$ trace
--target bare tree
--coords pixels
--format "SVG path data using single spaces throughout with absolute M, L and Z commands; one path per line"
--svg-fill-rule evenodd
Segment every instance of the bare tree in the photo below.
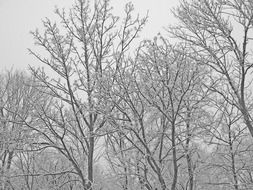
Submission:
M 234 189 L 236 190 L 246 188 L 251 188 L 252 184 L 246 178 L 245 173 L 249 168 L 250 163 L 248 159 L 252 153 L 252 144 L 248 142 L 250 139 L 250 135 L 247 131 L 247 126 L 242 122 L 243 118 L 241 113 L 236 107 L 230 104 L 221 97 L 220 99 L 216 99 L 212 101 L 213 104 L 216 108 L 213 115 L 213 121 L 206 129 L 206 135 L 205 140 L 211 145 L 212 153 L 209 158 L 206 162 L 206 170 L 210 170 L 210 173 L 212 173 L 213 178 L 211 178 L 207 181 L 203 180 L 202 182 L 209 186 L 214 186 L 225 189 Z
M 62 25 L 59 26 L 48 19 L 43 23 L 45 28 L 44 34 L 41 35 L 38 31 L 32 33 L 36 44 L 47 52 L 48 56 L 45 58 L 31 50 L 30 51 L 46 68 L 52 71 L 54 76 L 47 74 L 47 70 L 31 68 L 33 75 L 41 82 L 41 86 L 52 98 L 50 104 L 52 105 L 47 111 L 46 107 L 37 107 L 37 112 L 38 124 L 43 127 L 39 127 L 29 126 L 44 136 L 42 144 L 55 149 L 69 160 L 73 167 L 76 175 L 79 177 L 83 189 L 91 189 L 94 181 L 93 174 L 93 168 L 96 155 L 95 146 L 99 141 L 99 137 L 104 135 L 104 129 L 106 125 L 106 115 L 114 109 L 114 105 L 109 104 L 107 101 L 101 101 L 101 93 L 103 89 L 100 84 L 103 80 L 107 80 L 106 75 L 108 70 L 118 67 L 129 48 L 131 43 L 138 35 L 146 21 L 146 17 L 142 19 L 138 18 L 132 19 L 133 4 L 127 4 L 125 8 L 125 17 L 122 22 L 122 27 L 118 27 L 119 18 L 111 14 L 112 8 L 107 0 L 96 1 L 93 7 L 89 1 L 82 0 L 78 0 L 69 12 L 56 10 L 56 14 L 59 16 Z
M 252 101 L 252 79 L 251 75 L 253 54 L 252 44 L 253 36 L 253 0 L 182 0 L 180 6 L 173 11 L 179 21 L 177 25 L 168 29 L 169 34 L 180 41 L 174 44 L 159 34 L 152 40 L 144 40 L 134 52 L 131 44 L 138 37 L 148 18 L 132 17 L 134 8 L 131 3 L 126 4 L 123 19 L 113 15 L 109 0 L 100 0 L 93 2 L 86 0 L 78 0 L 69 11 L 55 9 L 60 22 L 52 22 L 49 18 L 43 21 L 44 28 L 42 32 L 38 30 L 31 32 L 37 47 L 29 51 L 43 66 L 30 68 L 33 78 L 21 73 L 8 73 L 1 75 L 0 101 L 0 173 L 0 189 L 58 189 L 69 190 L 80 189 L 87 190 L 106 189 L 111 185 L 115 188 L 124 190 L 137 189 L 157 190 L 232 189 L 236 190 L 252 188 L 253 182 L 252 164 L 253 152 L 251 140 L 253 136 Z
M 183 44 L 176 46 L 171 45 L 167 40 L 160 36 L 152 41 L 145 41 L 143 45 L 138 49 L 135 59 L 128 59 L 120 69 L 117 76 L 113 82 L 113 86 L 104 97 L 111 100 L 115 105 L 117 112 L 110 116 L 110 120 L 116 131 L 108 140 L 113 152 L 118 155 L 123 163 L 127 162 L 120 153 L 131 155 L 133 160 L 129 161 L 131 167 L 136 171 L 128 174 L 136 177 L 139 181 L 141 188 L 150 189 L 156 188 L 161 189 L 167 189 L 169 185 L 175 190 L 178 182 L 179 167 L 183 163 L 182 158 L 187 157 L 189 173 L 190 187 L 193 188 L 193 169 L 190 152 L 191 140 L 195 138 L 194 134 L 197 130 L 193 131 L 197 122 L 193 123 L 191 118 L 197 117 L 199 105 L 204 100 L 208 93 L 208 89 L 201 88 L 201 82 L 204 76 L 205 68 L 197 64 L 194 60 L 187 58 L 186 50 Z M 190 112 L 193 115 L 189 116 Z
M 253 135 L 253 129 L 251 112 L 252 108 L 250 92 L 251 84 L 251 78 L 250 73 L 252 66 L 252 52 L 253 16 L 253 2 L 250 0 L 212 0 L 188 1 L 184 0 L 181 4 L 174 12 L 174 14 L 180 22 L 176 27 L 170 27 L 169 32 L 175 37 L 186 42 L 191 50 L 189 56 L 202 64 L 208 65 L 213 70 L 214 74 L 210 76 L 213 83 L 220 83 L 221 80 L 222 85 L 215 85 L 215 88 L 211 87 L 209 88 L 224 97 L 224 99 L 232 104 L 235 104 L 242 114 L 245 122 L 252 137 Z M 233 93 L 233 96 L 227 97 L 227 92 Z
M 183 44 L 179 44 L 175 46 L 171 45 L 167 40 L 160 36 L 160 39 L 156 39 L 147 46 L 147 53 L 144 53 L 141 57 L 141 70 L 142 82 L 139 88 L 144 99 L 162 115 L 166 122 L 165 125 L 165 129 L 163 133 L 167 139 L 171 142 L 172 166 L 173 167 L 172 176 L 171 189 L 176 189 L 178 181 L 179 168 L 181 164 L 181 159 L 186 156 L 187 160 L 190 184 L 189 188 L 193 188 L 193 174 L 190 157 L 190 142 L 194 137 L 193 126 L 195 125 L 192 122 L 194 117 L 197 113 L 198 104 L 206 97 L 208 90 L 201 87 L 206 71 L 205 67 L 200 66 L 192 59 L 187 56 L 187 50 Z M 183 148 L 187 152 L 180 150 L 179 145 L 184 145 Z M 169 154 L 165 152 L 164 154 Z
M 8 71 L 4 73 L 1 73 L 0 78 L 1 76 L 0 101 L 0 120 L 1 124 L 0 133 L 1 137 L 0 146 L 1 175 L 1 189 L 13 189 L 10 178 L 13 174 L 11 171 L 16 167 L 13 164 L 13 160 L 17 159 L 18 152 L 23 151 L 25 146 L 32 142 L 32 135 L 31 130 L 24 127 L 22 123 L 19 122 L 21 116 L 25 120 L 30 123 L 31 119 L 32 111 L 32 107 L 29 100 L 35 99 L 39 100 L 38 94 L 35 88 L 31 86 L 34 82 L 34 79 L 23 72 L 18 72 Z

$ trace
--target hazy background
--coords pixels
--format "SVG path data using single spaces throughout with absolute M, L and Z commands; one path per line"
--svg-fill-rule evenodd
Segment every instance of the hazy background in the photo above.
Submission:
M 0 71 L 11 68 L 16 69 L 27 69 L 29 64 L 31 65 L 38 64 L 38 61 L 28 53 L 27 48 L 33 48 L 33 40 L 30 31 L 33 31 L 37 28 L 41 28 L 42 24 L 41 20 L 47 17 L 54 21 L 56 17 L 54 13 L 55 7 L 56 6 L 60 8 L 69 8 L 76 1 L 72 0 L 4 0 L 0 0 L 0 57 Z M 175 20 L 169 10 L 177 5 L 178 1 L 176 0 L 133 0 L 132 2 L 135 7 L 135 12 L 143 16 L 149 11 L 149 17 L 148 22 L 144 30 L 141 34 L 141 38 L 151 38 L 159 32 L 163 31 L 163 27 L 173 23 Z M 114 8 L 115 15 L 122 16 L 124 5 L 130 0 L 111 0 L 111 4 Z

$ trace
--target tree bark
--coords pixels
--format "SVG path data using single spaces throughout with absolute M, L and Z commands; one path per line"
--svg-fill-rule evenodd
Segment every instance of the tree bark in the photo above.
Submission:
M 175 128 L 175 124 L 173 120 L 172 127 L 172 145 L 173 161 L 173 171 L 174 169 L 173 177 L 173 181 L 171 186 L 171 190 L 176 190 L 177 179 L 178 175 L 177 157 L 176 148 L 176 144 L 175 140 L 176 142 L 175 135 L 176 135 Z
M 186 147 L 186 157 L 188 170 L 189 182 L 189 190 L 193 190 L 194 184 L 194 178 L 192 166 L 192 163 L 190 151 L 190 146 L 189 148 L 190 144 L 191 137 L 190 126 L 190 118 L 191 116 L 190 111 L 191 110 L 187 109 L 188 113 L 187 114 L 186 131 L 187 132 Z
M 93 162 L 94 146 L 94 134 L 92 133 L 91 132 L 89 140 L 90 144 L 89 148 L 88 163 L 88 177 L 87 190 L 92 190 L 93 178 Z
M 236 172 L 235 161 L 235 156 L 233 152 L 233 144 L 231 134 L 231 129 L 229 125 L 229 135 L 228 133 L 229 137 L 229 144 L 231 159 L 231 164 L 233 176 L 234 184 L 234 188 L 235 190 L 239 190 L 238 185 L 238 181 Z

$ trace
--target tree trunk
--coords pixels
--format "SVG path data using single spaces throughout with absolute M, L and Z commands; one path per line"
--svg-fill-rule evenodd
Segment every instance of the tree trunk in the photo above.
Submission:
M 172 145 L 173 161 L 173 171 L 174 169 L 173 177 L 173 181 L 171 186 L 171 190 L 176 190 L 177 179 L 178 175 L 177 157 L 176 148 L 176 144 L 175 140 L 176 142 L 175 134 L 176 136 L 175 131 L 175 124 L 173 121 L 172 126 Z
M 11 151 L 8 153 L 8 158 L 7 162 L 6 173 L 8 176 L 5 182 L 4 189 L 5 190 L 9 190 L 10 188 L 9 187 L 10 183 L 9 174 L 10 169 L 13 156 L 13 153 L 15 152 Z
M 90 141 L 89 151 L 88 160 L 88 179 L 87 190 L 92 190 L 93 178 L 93 162 L 94 146 L 94 136 L 93 131 L 90 135 L 89 141 Z
M 191 117 L 190 111 L 191 110 L 187 109 L 188 113 L 187 114 L 186 131 L 187 132 L 186 147 L 186 157 L 188 170 L 189 182 L 189 190 L 193 190 L 194 184 L 194 180 L 192 164 L 191 156 L 190 151 L 191 132 L 190 131 L 190 115 Z
M 229 137 L 229 144 L 231 159 L 231 166 L 233 175 L 234 185 L 234 189 L 236 190 L 240 189 L 238 187 L 238 181 L 236 172 L 235 161 L 235 156 L 233 152 L 233 145 L 231 135 L 231 129 L 229 125 L 229 135 L 228 133 Z

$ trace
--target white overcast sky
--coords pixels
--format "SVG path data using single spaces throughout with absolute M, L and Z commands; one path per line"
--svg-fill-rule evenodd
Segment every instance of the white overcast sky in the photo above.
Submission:
M 38 64 L 38 61 L 28 54 L 27 48 L 33 48 L 33 41 L 32 37 L 29 33 L 29 31 L 34 30 L 41 27 L 41 20 L 46 17 L 54 19 L 54 13 L 55 6 L 61 8 L 65 7 L 66 8 L 71 7 L 75 0 L 0 0 L 0 57 L 0 72 L 6 69 L 10 69 L 12 67 L 15 69 L 27 69 L 29 65 Z M 151 38 L 159 32 L 163 30 L 163 27 L 173 23 L 175 20 L 169 10 L 178 4 L 178 0 L 132 0 L 136 11 L 137 12 L 144 16 L 149 9 L 149 20 L 142 34 L 143 38 Z M 128 0 L 111 0 L 111 4 L 114 8 L 115 13 L 119 16 L 123 11 L 124 4 L 130 1 Z

